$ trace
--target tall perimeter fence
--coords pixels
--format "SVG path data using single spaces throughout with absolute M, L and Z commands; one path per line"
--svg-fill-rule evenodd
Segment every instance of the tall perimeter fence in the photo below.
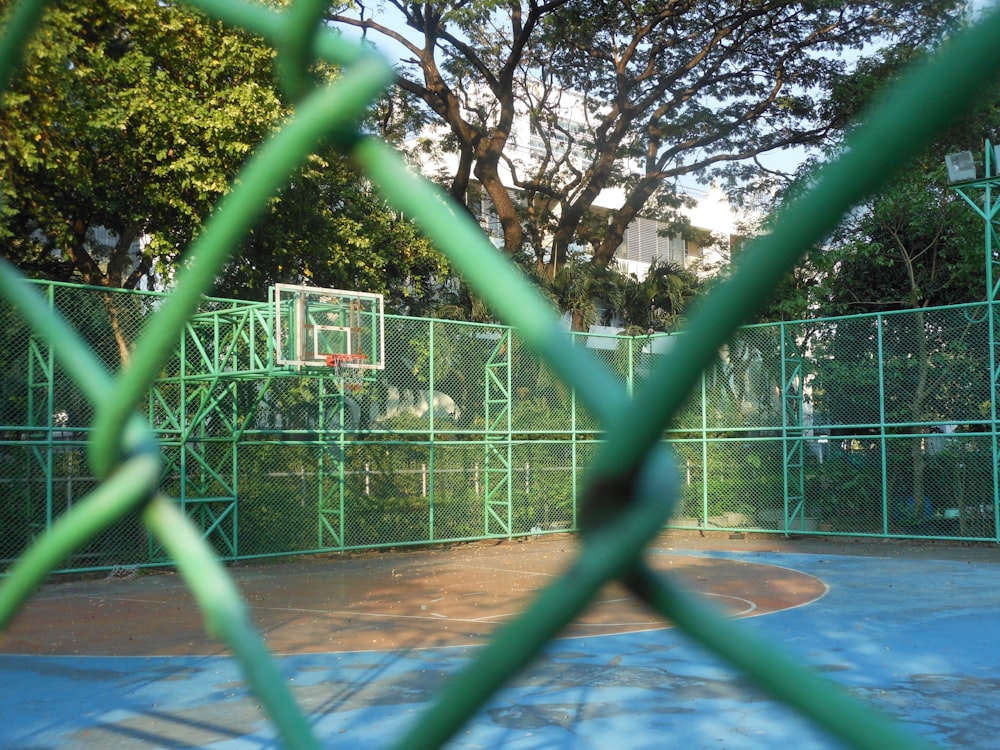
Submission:
M 386 366 L 352 389 L 330 368 L 275 365 L 273 308 L 270 304 L 207 299 L 190 319 L 141 406 L 165 455 L 161 483 L 179 502 L 220 556 L 225 559 L 525 535 L 577 529 L 587 467 L 605 439 L 600 425 L 568 386 L 509 327 L 390 316 L 385 321 Z M 986 305 L 976 305 L 748 327 L 736 331 L 707 370 L 663 437 L 675 450 L 681 475 L 679 502 L 668 527 L 997 540 L 996 470 Z M 56 361 L 53 351 L 7 304 L 3 309 L 2 422 L 0 426 L 1 557 L 7 566 L 58 517 L 97 486 L 84 455 L 94 416 L 90 402 Z M 115 370 L 164 297 L 55 284 L 37 284 L 44 297 L 86 340 L 110 370 Z M 597 357 L 625 392 L 636 390 L 684 334 L 637 337 L 572 334 L 573 345 Z M 138 519 L 122 519 L 67 558 L 68 569 L 163 563 L 167 555 Z
M 899 83 L 853 135 L 849 146 L 743 255 L 738 271 L 691 313 L 685 333 L 668 341 L 572 339 L 551 309 L 500 255 L 466 213 L 407 167 L 387 145 L 362 133 L 359 123 L 394 77 L 387 61 L 322 26 L 324 2 L 297 0 L 277 6 L 231 0 L 190 0 L 190 4 L 267 40 L 276 50 L 280 82 L 295 112 L 251 157 L 189 251 L 169 297 L 119 296 L 28 285 L 10 265 L 0 262 L 5 341 L 4 404 L 3 472 L 13 496 L 4 499 L 6 557 L 21 553 L 0 581 L 0 628 L 5 628 L 44 578 L 65 564 L 93 566 L 170 558 L 204 615 L 207 630 L 227 645 L 285 746 L 313 750 L 322 746 L 259 634 L 219 556 L 269 554 L 279 533 L 290 537 L 276 546 L 301 550 L 408 541 L 515 534 L 565 523 L 580 529 L 580 548 L 569 566 L 473 654 L 392 743 L 400 749 L 443 746 L 613 579 L 692 639 L 850 748 L 926 750 L 926 741 L 715 609 L 645 562 L 644 549 L 671 517 L 758 526 L 780 509 L 783 526 L 839 523 L 882 534 L 958 519 L 958 535 L 995 536 L 995 316 L 991 306 L 738 331 L 804 253 L 822 239 L 851 206 L 884 183 L 1000 76 L 1000 13 L 991 12 Z M 220 268 L 274 194 L 322 141 L 350 155 L 391 206 L 413 218 L 510 329 L 396 319 L 385 381 L 350 399 L 324 374 L 277 377 L 261 354 L 261 305 L 203 300 Z M 25 41 L 43 19 L 44 1 L 9 3 L 0 44 L 0 89 L 13 80 Z M 319 85 L 309 72 L 317 59 L 340 67 L 336 81 Z M 986 252 L 987 300 L 996 300 L 992 252 Z M 996 213 L 987 187 L 988 249 Z M 62 468 L 80 461 L 85 438 L 87 470 Z M 573 480 L 584 465 L 583 489 Z

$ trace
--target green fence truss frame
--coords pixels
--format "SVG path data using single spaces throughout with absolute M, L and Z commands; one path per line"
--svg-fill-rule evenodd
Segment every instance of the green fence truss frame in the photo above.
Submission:
M 797 523 L 798 530 L 806 530 L 805 501 L 805 436 L 804 411 L 805 375 L 800 346 L 804 344 L 794 340 L 790 328 L 782 326 L 781 331 L 781 395 L 782 417 L 782 456 L 784 480 L 784 521 L 786 529 L 793 529 Z
M 511 386 L 511 333 L 509 329 L 502 329 L 485 367 L 485 411 L 486 419 L 484 473 L 484 535 L 488 537 L 497 536 L 510 536 L 512 532 L 512 500 L 513 484 Z
M 229 302 L 221 310 L 194 314 L 184 326 L 180 342 L 167 369 L 173 372 L 155 380 L 147 395 L 147 417 L 165 451 L 163 483 L 175 487 L 181 511 L 192 518 L 206 540 L 212 540 L 218 553 L 227 559 L 239 556 L 238 523 L 238 445 L 274 373 L 271 314 L 266 304 Z M 240 384 L 253 382 L 256 398 L 242 405 L 238 397 Z M 151 536 L 150 547 L 153 559 L 166 556 L 162 548 Z
M 531 399 L 530 387 L 525 389 L 523 344 L 513 329 L 504 326 L 388 316 L 405 327 L 404 339 L 425 336 L 427 393 L 439 393 L 436 371 L 439 338 L 452 353 L 457 340 L 488 343 L 483 364 L 465 373 L 465 380 L 481 382 L 483 426 L 457 428 L 454 422 L 440 424 L 437 411 L 431 408 L 422 425 L 398 433 L 384 428 L 363 429 L 348 418 L 348 390 L 330 367 L 275 366 L 272 309 L 267 303 L 208 299 L 183 329 L 174 352 L 146 395 L 146 416 L 161 446 L 164 460 L 161 482 L 223 558 L 492 538 L 577 528 L 583 473 L 580 455 L 603 442 L 588 418 L 581 432 L 576 389 L 570 389 L 558 423 L 537 428 L 514 416 L 517 399 Z M 876 333 L 874 359 L 884 363 L 883 334 L 889 319 L 912 314 L 905 311 L 834 319 L 755 325 L 737 332 L 752 346 L 765 346 L 775 360 L 767 375 L 778 396 L 772 422 L 729 428 L 716 416 L 709 419 L 712 375 L 701 376 L 692 405 L 698 416 L 663 433 L 667 439 L 685 450 L 689 502 L 696 498 L 701 510 L 668 522 L 679 528 L 755 529 L 774 532 L 997 540 L 996 524 L 988 535 L 890 530 L 890 447 L 906 437 L 904 428 L 915 427 L 920 435 L 946 425 L 939 420 L 911 425 L 887 414 L 885 370 L 879 367 L 876 422 L 854 427 L 879 443 L 879 528 L 851 529 L 817 528 L 817 516 L 807 491 L 806 461 L 825 429 L 851 430 L 851 425 L 813 425 L 806 409 L 815 360 L 807 356 L 815 331 L 869 318 Z M 316 507 L 314 540 L 308 547 L 246 552 L 239 544 L 240 497 L 246 493 L 240 465 L 241 451 L 248 445 L 306 446 L 314 457 L 315 471 L 309 471 L 310 503 Z M 6 426 L 21 436 L 7 446 L 31 449 L 24 467 L 44 493 L 44 518 L 35 513 L 38 535 L 50 527 L 62 508 L 54 490 L 62 481 L 85 487 L 87 476 L 82 455 L 87 424 L 57 425 L 55 417 L 65 373 L 55 367 L 55 346 L 36 336 L 27 340 L 27 410 L 24 424 Z M 413 447 L 425 453 L 426 535 L 405 538 L 360 539 L 349 533 L 350 476 L 360 470 L 348 458 L 354 450 L 382 443 Z M 710 454 L 728 443 L 780 444 L 780 515 L 729 523 L 711 515 Z M 529 525 L 514 515 L 526 496 L 521 475 L 536 468 L 514 458 L 530 445 L 548 441 L 567 446 L 565 471 L 571 508 L 570 520 L 560 516 L 556 525 Z M 458 536 L 437 525 L 438 501 L 455 502 L 439 490 L 436 471 L 456 471 L 447 458 L 440 464 L 440 452 L 473 447 L 481 451 L 474 482 L 483 481 L 479 530 Z M 585 348 L 590 340 L 618 361 L 627 392 L 642 387 L 642 364 L 651 362 L 650 352 L 669 349 L 681 334 L 634 337 L 574 334 L 575 346 Z M 253 421 L 263 402 L 294 377 L 313 393 L 311 425 L 308 429 L 262 428 Z M 105 289 L 37 282 L 50 307 L 71 305 L 84 294 L 107 298 Z M 921 315 L 950 314 L 974 323 L 986 317 L 983 303 L 925 310 Z M 150 539 L 147 557 L 119 561 L 123 564 L 166 563 L 163 545 Z M 968 435 L 995 437 L 992 420 L 975 420 Z M 98 570 L 112 564 L 79 560 L 62 570 Z M 59 464 L 72 455 L 81 474 L 73 475 Z M 381 388 L 380 375 L 372 374 L 364 387 Z M 772 495 L 757 498 L 765 506 Z
M 998 406 L 997 398 L 1000 393 L 1000 354 L 997 349 L 1000 344 L 996 306 L 1000 296 L 1000 259 L 996 256 L 1000 247 L 1000 166 L 997 162 L 997 154 L 988 138 L 984 145 L 984 178 L 951 185 L 952 189 L 963 199 L 984 222 L 984 258 L 990 373 L 990 415 L 994 463 L 993 470 L 993 502 L 994 524 L 1000 526 L 1000 444 L 997 433 Z

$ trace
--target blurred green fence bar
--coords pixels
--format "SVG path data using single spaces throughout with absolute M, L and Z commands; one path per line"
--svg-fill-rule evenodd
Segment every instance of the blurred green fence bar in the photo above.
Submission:
M 913 312 L 739 328 L 785 274 L 856 201 L 882 184 L 1000 73 L 1000 14 L 995 13 L 946 45 L 936 60 L 911 73 L 860 129 L 842 158 L 817 175 L 815 187 L 780 216 L 772 233 L 750 244 L 737 272 L 692 313 L 687 331 L 676 336 L 600 337 L 566 334 L 548 305 L 495 250 L 468 216 L 428 182 L 411 174 L 390 147 L 361 133 L 360 121 L 393 76 L 386 61 L 320 27 L 323 2 L 299 0 L 274 8 L 228 0 L 200 0 L 192 5 L 263 36 L 276 48 L 281 85 L 296 105 L 294 117 L 257 150 L 188 253 L 190 260 L 168 296 L 25 282 L 6 264 L 1 267 L 5 397 L 0 408 L 0 481 L 4 488 L 0 625 L 7 623 L 38 584 L 55 571 L 106 569 L 121 565 L 176 565 L 201 605 L 208 630 L 226 641 L 288 747 L 320 746 L 280 678 L 220 560 L 359 548 L 581 531 L 577 561 L 442 689 L 398 747 L 438 747 L 450 737 L 611 579 L 621 579 L 636 596 L 818 725 L 855 748 L 924 748 L 922 740 L 821 679 L 645 567 L 642 550 L 663 527 L 997 540 L 996 413 L 982 410 L 994 401 L 992 302 Z M 486 326 L 388 316 L 385 320 L 386 365 L 350 388 L 332 370 L 276 364 L 274 308 L 268 303 L 205 298 L 219 269 L 275 191 L 324 138 L 354 158 L 390 204 L 412 216 L 505 322 Z M 0 47 L 0 85 L 11 81 L 24 42 L 43 17 L 43 2 L 21 1 L 10 8 Z M 331 86 L 314 88 L 306 71 L 318 58 L 343 67 Z M 916 350 L 927 352 L 921 376 L 955 388 L 917 389 L 909 362 Z M 109 305 L 134 356 L 123 364 L 111 328 Z

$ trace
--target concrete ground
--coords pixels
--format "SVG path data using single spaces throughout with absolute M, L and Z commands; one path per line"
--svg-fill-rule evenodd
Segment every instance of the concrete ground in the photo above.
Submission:
M 1000 651 L 992 644 L 1000 630 L 1000 547 L 955 545 L 723 535 L 665 534 L 650 548 L 653 566 L 673 572 L 756 631 L 779 642 L 833 680 L 883 709 L 941 747 L 992 749 L 997 746 Z M 561 535 L 529 542 L 318 558 L 235 568 L 233 572 L 296 698 L 308 715 L 324 747 L 386 747 L 409 726 L 447 676 L 461 669 L 485 638 L 574 554 L 574 539 Z M 127 580 L 62 581 L 45 587 L 0 641 L 0 747 L 14 750 L 53 748 L 275 748 L 279 745 L 237 667 L 220 646 L 201 634 L 199 617 L 175 575 L 156 575 Z M 840 747 L 688 641 L 609 586 L 596 606 L 511 684 L 501 690 L 453 742 L 453 747 L 568 748 L 646 748 L 669 746 L 737 750 L 786 744 L 806 750 Z

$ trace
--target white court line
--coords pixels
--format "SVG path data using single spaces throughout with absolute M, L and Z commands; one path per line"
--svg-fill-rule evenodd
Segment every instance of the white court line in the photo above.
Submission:
M 506 568 L 487 567 L 464 564 L 457 564 L 452 567 L 463 568 L 474 570 L 488 571 L 509 574 L 516 574 L 545 577 L 553 578 L 563 574 L 561 573 L 550 573 L 522 570 L 513 570 Z
M 593 623 L 575 620 L 571 624 L 576 627 L 593 628 L 613 627 L 618 628 L 645 626 L 649 626 L 659 622 L 664 622 L 663 627 L 668 627 L 667 621 L 657 617 L 651 616 L 648 620 L 638 621 Z M 726 615 L 730 617 L 741 617 L 757 611 L 758 607 L 754 601 L 740 597 L 712 592 L 698 591 L 698 595 L 709 596 L 724 599 L 730 599 L 744 604 L 746 608 Z M 478 618 L 473 622 L 488 622 L 498 619 L 510 618 L 521 614 L 521 610 Z M 621 597 L 612 599 L 595 600 L 591 606 L 624 602 L 640 601 L 632 597 Z
M 740 616 L 757 611 L 757 606 L 755 602 L 744 598 L 731 595 L 721 594 L 710 592 L 700 591 L 697 593 L 702 596 L 719 598 L 724 599 L 729 599 L 744 603 L 748 608 L 727 616 Z
M 62 597 L 58 600 L 76 599 L 109 602 L 129 602 L 147 604 L 168 605 L 172 602 L 167 599 L 155 599 L 93 594 L 79 594 L 77 595 Z
M 304 608 L 280 607 L 254 606 L 250 610 L 289 612 L 295 612 L 300 613 L 378 619 L 409 619 L 441 622 L 443 618 L 449 622 L 468 623 L 477 623 L 482 621 L 477 619 L 461 618 L 454 618 L 430 612 L 426 615 L 414 615 L 333 610 L 320 610 Z

